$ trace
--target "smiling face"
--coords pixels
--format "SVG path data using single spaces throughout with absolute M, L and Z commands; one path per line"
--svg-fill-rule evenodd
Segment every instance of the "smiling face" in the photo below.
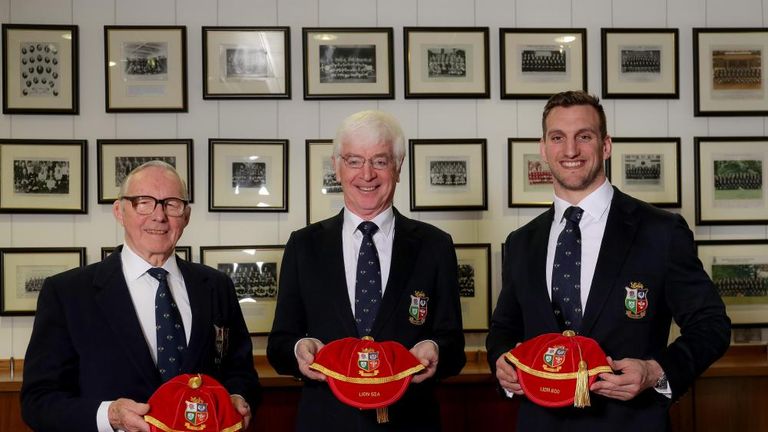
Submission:
M 158 204 L 153 212 L 148 215 L 139 215 L 134 209 L 130 201 L 118 199 L 113 203 L 113 214 L 125 229 L 125 242 L 135 253 L 154 266 L 161 266 L 174 251 L 175 246 L 190 218 L 190 207 L 186 208 L 184 214 L 179 217 L 168 217 L 165 213 L 162 205 Z M 133 174 L 124 193 L 125 196 L 150 196 L 160 199 L 172 197 L 185 197 L 184 188 L 182 184 L 172 172 L 160 167 L 149 167 Z
M 548 163 L 554 179 L 554 189 L 557 196 L 574 205 L 604 183 L 605 179 L 604 161 L 610 157 L 612 147 L 611 138 L 607 135 L 603 137 L 600 132 L 600 120 L 596 109 L 589 105 L 575 105 L 568 107 L 557 106 L 550 111 L 545 121 L 545 134 L 540 143 L 540 152 L 543 159 Z
M 335 167 L 337 180 L 341 183 L 343 189 L 345 205 L 349 210 L 365 220 L 370 220 L 392 205 L 396 185 L 399 181 L 400 164 L 395 160 L 391 144 L 382 139 L 373 137 L 369 134 L 359 132 L 346 135 L 342 140 L 339 155 L 331 157 Z M 357 169 L 349 168 L 342 158 L 351 156 L 358 156 L 366 159 L 362 168 Z M 369 160 L 381 156 L 389 158 L 389 166 L 385 169 L 379 170 L 373 169 Z

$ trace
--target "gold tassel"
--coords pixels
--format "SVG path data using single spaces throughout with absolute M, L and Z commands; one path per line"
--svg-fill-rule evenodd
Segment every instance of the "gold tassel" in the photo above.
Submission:
M 590 407 L 590 400 L 588 384 L 588 374 L 586 361 L 580 360 L 577 374 L 575 394 L 574 397 L 574 406 L 578 408 Z
M 377 415 L 377 421 L 379 424 L 384 423 L 388 423 L 389 421 L 388 410 L 387 406 L 382 408 L 378 408 L 376 409 Z

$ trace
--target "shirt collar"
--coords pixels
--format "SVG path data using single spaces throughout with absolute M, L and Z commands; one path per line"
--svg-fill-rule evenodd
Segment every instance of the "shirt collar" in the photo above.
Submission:
M 148 269 L 154 267 L 135 253 L 127 244 L 123 244 L 121 255 L 124 277 L 129 281 L 137 280 L 145 274 Z M 178 280 L 183 280 L 179 267 L 178 267 L 175 254 L 172 254 L 161 267 L 167 271 L 170 276 Z
M 594 220 L 600 220 L 607 215 L 614 192 L 613 188 L 607 178 L 604 183 L 597 189 L 576 204 L 579 207 Z M 561 222 L 566 209 L 572 205 L 568 202 L 554 195 L 554 201 L 555 221 Z
M 390 236 L 394 227 L 394 214 L 393 207 L 391 206 L 370 220 L 376 224 L 379 228 L 378 232 L 382 234 L 386 237 Z M 364 220 L 352 212 L 345 206 L 343 216 L 344 214 L 343 230 L 346 231 L 350 234 L 354 235 L 359 224 L 364 221 Z

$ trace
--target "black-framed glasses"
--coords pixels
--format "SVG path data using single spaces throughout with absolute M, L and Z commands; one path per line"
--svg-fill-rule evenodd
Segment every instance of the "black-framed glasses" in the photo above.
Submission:
M 384 170 L 388 168 L 392 162 L 390 157 L 386 156 L 376 156 L 369 159 L 359 156 L 349 155 L 347 156 L 340 156 L 348 168 L 355 169 L 362 169 L 366 162 L 367 161 L 374 170 Z
M 171 197 L 163 199 L 158 199 L 151 196 L 123 196 L 119 198 L 130 201 L 134 210 L 141 215 L 151 215 L 154 211 L 159 203 L 167 216 L 176 217 L 182 216 L 189 202 L 188 200 L 184 200 L 176 197 Z

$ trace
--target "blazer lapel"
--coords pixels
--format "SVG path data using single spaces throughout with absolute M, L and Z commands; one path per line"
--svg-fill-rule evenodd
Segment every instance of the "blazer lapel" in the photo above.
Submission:
M 532 265 L 529 272 L 529 286 L 532 291 L 531 296 L 533 300 L 531 303 L 534 309 L 531 312 L 535 315 L 541 316 L 546 321 L 544 325 L 550 328 L 550 332 L 559 333 L 559 326 L 554 315 L 546 277 L 546 267 L 547 251 L 551 226 L 554 215 L 554 207 L 551 206 L 547 212 L 537 218 L 537 224 L 532 234 L 531 243 L 531 258 L 529 262 L 534 263 L 542 263 L 542 265 Z
M 633 211 L 636 204 L 629 200 L 618 189 L 614 188 L 614 195 L 608 217 L 588 298 L 582 323 L 581 333 L 585 335 L 589 334 L 603 309 L 610 292 L 615 286 L 615 282 L 633 242 L 637 231 L 637 225 Z
M 205 348 L 213 325 L 212 310 L 218 307 L 217 303 L 217 297 L 213 295 L 213 289 L 208 287 L 209 279 L 205 275 L 198 272 L 186 261 L 177 258 L 177 264 L 182 274 L 190 303 L 192 318 L 192 326 L 186 352 L 183 358 L 181 371 L 194 371 L 197 359 L 204 358 L 201 353 Z
M 317 266 L 315 270 L 318 274 L 323 273 L 328 276 L 327 282 L 319 282 L 322 289 L 328 290 L 328 295 L 332 298 L 331 302 L 334 306 L 337 318 L 344 328 L 344 334 L 357 335 L 357 329 L 348 293 L 344 261 L 342 240 L 343 210 L 333 218 L 321 222 L 321 228 L 314 232 L 314 240 L 311 244 L 316 245 L 315 253 Z M 318 281 L 325 280 L 327 278 L 318 278 Z
M 395 226 L 390 269 L 388 280 L 380 307 L 371 333 L 377 335 L 379 330 L 390 318 L 394 312 L 414 268 L 416 257 L 421 246 L 421 240 L 413 230 L 413 226 L 409 220 L 393 209 L 395 214 Z
M 102 262 L 94 278 L 94 284 L 96 292 L 94 299 L 105 321 L 115 335 L 115 339 L 125 351 L 125 355 L 135 366 L 138 373 L 149 383 L 153 385 L 160 381 L 160 376 L 152 357 L 136 313 L 122 270 L 120 254 L 120 247 L 116 253 L 111 254 Z

